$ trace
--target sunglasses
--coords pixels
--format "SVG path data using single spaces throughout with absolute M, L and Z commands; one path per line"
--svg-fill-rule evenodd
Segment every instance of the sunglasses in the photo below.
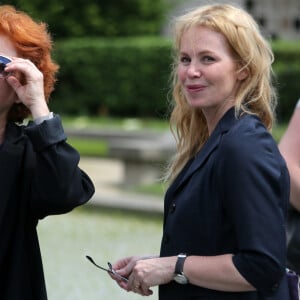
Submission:
M 103 270 L 122 280 L 126 282 L 128 282 L 128 278 L 122 276 L 115 271 L 112 267 L 111 263 L 109 262 L 107 263 L 109 268 L 106 268 L 99 265 L 95 263 L 95 262 L 90 256 L 86 256 L 87 259 L 94 265 L 102 270 Z
M 4 78 L 8 76 L 9 74 L 10 73 L 5 71 L 5 68 L 7 64 L 8 63 L 12 61 L 8 58 L 4 56 L 0 56 L 0 78 Z

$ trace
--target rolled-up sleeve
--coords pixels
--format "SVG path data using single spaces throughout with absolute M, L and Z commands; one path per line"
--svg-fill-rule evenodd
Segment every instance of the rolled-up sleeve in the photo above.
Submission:
M 286 258 L 286 242 L 285 238 L 286 212 L 289 194 L 289 176 L 284 162 L 281 158 L 275 143 L 265 131 L 257 129 L 247 132 L 242 139 L 234 139 L 236 143 L 225 145 L 220 165 L 220 172 L 223 179 L 222 185 L 224 210 L 231 220 L 237 245 L 237 249 L 233 257 L 233 263 L 242 276 L 258 290 L 263 294 L 270 295 L 276 291 L 285 272 Z

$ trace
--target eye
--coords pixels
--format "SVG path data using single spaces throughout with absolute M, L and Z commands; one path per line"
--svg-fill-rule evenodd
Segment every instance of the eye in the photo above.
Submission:
M 180 57 L 180 62 L 185 65 L 189 64 L 191 60 L 188 56 L 183 55 L 183 56 Z
M 211 56 L 207 55 L 204 56 L 200 59 L 205 63 L 210 63 L 215 61 L 215 58 Z

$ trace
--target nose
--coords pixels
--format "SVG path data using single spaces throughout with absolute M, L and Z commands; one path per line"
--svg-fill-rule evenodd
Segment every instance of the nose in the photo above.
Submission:
M 188 66 L 187 69 L 187 74 L 188 76 L 193 78 L 196 77 L 200 77 L 201 75 L 201 69 L 199 63 L 195 62 L 192 61 Z

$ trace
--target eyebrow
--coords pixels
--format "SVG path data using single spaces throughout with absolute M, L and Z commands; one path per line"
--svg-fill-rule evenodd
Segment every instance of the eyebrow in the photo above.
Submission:
M 197 56 L 198 55 L 203 55 L 207 54 L 212 55 L 217 55 L 216 53 L 210 50 L 205 50 L 207 49 L 203 50 L 202 50 L 198 52 L 195 52 Z M 177 52 L 181 55 L 190 55 L 185 51 L 179 51 Z

